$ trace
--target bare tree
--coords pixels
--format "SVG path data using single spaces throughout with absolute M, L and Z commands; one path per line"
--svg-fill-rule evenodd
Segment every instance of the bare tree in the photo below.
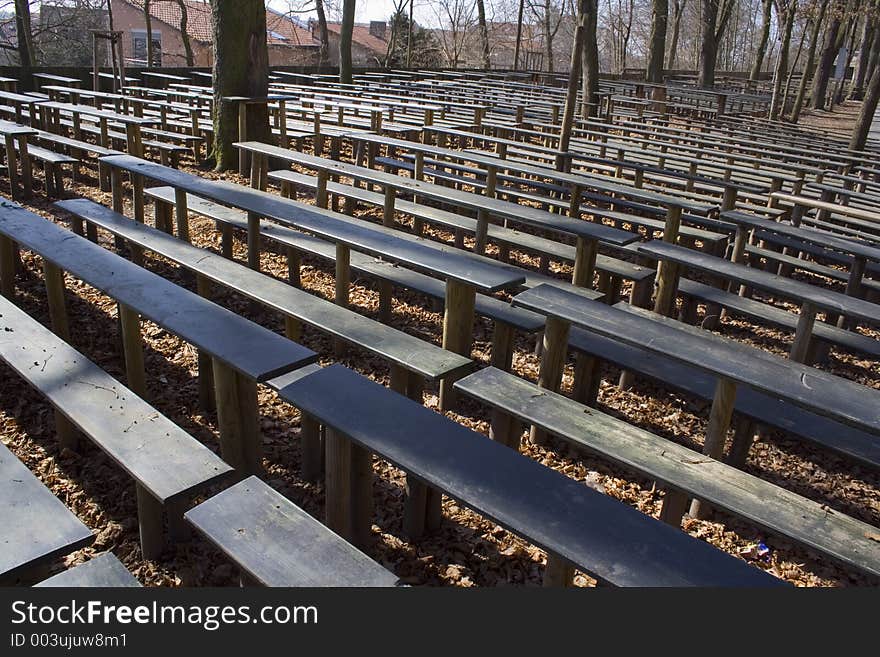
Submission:
M 547 71 L 551 73 L 554 71 L 554 56 L 553 41 L 563 21 L 565 14 L 565 5 L 561 4 L 557 8 L 551 0 L 529 0 L 529 9 L 534 18 L 540 23 L 543 35 L 545 55 Z
M 775 0 L 778 21 L 783 25 L 780 35 L 780 49 L 774 74 L 772 95 L 769 111 L 769 119 L 774 120 L 778 119 L 781 109 L 782 100 L 781 96 L 783 79 L 787 74 L 789 59 L 789 53 L 791 38 L 797 6 L 797 0 Z
M 772 13 L 773 0 L 762 0 L 762 19 L 760 35 L 758 45 L 749 79 L 756 82 L 759 78 L 763 64 L 770 33 Z
M 448 65 L 454 69 L 459 66 L 471 31 L 475 25 L 474 4 L 466 0 L 448 0 L 433 6 L 437 20 L 441 28 L 439 32 L 442 49 Z
M 15 9 L 17 48 L 19 56 L 19 65 L 25 68 L 31 68 L 35 63 L 35 59 L 31 21 L 30 5 L 29 0 L 15 0 Z
M 353 75 L 352 64 L 352 54 L 351 50 L 354 24 L 355 6 L 355 0 L 343 0 L 342 19 L 340 30 L 339 53 L 339 60 L 340 64 L 339 73 L 340 82 L 344 84 L 351 84 Z
M 236 159 L 232 144 L 238 139 L 238 126 L 237 105 L 224 101 L 228 96 L 265 97 L 268 91 L 268 62 L 266 12 L 263 0 L 212 0 L 211 7 L 214 54 L 213 76 L 214 84 L 214 140 L 213 153 L 218 171 L 233 167 Z M 247 133 L 249 138 L 259 141 L 269 141 L 271 137 L 268 120 L 268 109 L 266 105 L 257 104 L 249 108 L 247 115 Z
M 663 81 L 663 74 L 665 54 L 668 17 L 668 0 L 652 0 L 652 17 L 649 52 L 646 70 L 646 80 L 653 83 L 659 83 Z
M 812 9 L 816 12 L 810 37 L 810 44 L 808 49 L 807 58 L 802 75 L 797 95 L 791 112 L 790 119 L 793 122 L 797 122 L 804 104 L 808 82 L 812 76 L 815 65 L 815 58 L 823 22 L 828 4 L 828 0 L 821 0 L 818 6 Z
M 811 108 L 816 109 L 824 108 L 825 98 L 833 64 L 842 42 L 840 31 L 843 22 L 845 7 L 842 0 L 836 0 L 830 7 L 831 21 L 826 29 L 825 41 L 813 79 L 813 84 L 811 92 Z
M 590 0 L 583 46 L 583 95 L 582 116 L 586 118 L 597 115 L 598 109 L 599 75 L 600 71 L 597 34 L 598 14 L 598 0 Z
M 670 40 L 667 69 L 674 69 L 676 64 L 680 30 L 682 16 L 687 4 L 687 0 L 673 0 L 672 19 L 672 35 Z
M 865 148 L 868 136 L 880 99 L 880 66 L 876 65 L 880 55 L 880 38 L 875 38 L 871 48 L 871 54 L 869 59 L 875 63 L 862 106 L 848 148 L 855 150 L 861 150 Z M 875 34 L 880 28 L 880 19 L 871 17 Z
M 176 0 L 178 6 L 180 11 L 180 29 L 181 37 L 185 53 L 186 64 L 189 68 L 194 66 L 194 56 L 188 30 L 188 12 L 186 4 L 184 0 Z
M 482 67 L 487 70 L 491 68 L 489 37 L 486 18 L 486 13 L 484 0 L 476 0 L 476 4 L 478 17 L 478 21 L 482 51 Z
M 701 40 L 698 83 L 701 88 L 713 88 L 714 82 L 718 44 L 723 35 L 732 12 L 736 0 L 702 0 L 701 23 Z

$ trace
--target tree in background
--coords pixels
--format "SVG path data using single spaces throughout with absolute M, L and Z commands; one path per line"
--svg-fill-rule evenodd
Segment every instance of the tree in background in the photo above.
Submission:
M 760 75 L 769 39 L 771 25 L 773 0 L 762 0 L 762 20 L 759 41 L 749 79 L 752 81 L 757 81 Z
M 355 0 L 343 0 L 342 19 L 340 30 L 339 51 L 339 57 L 340 65 L 339 72 L 340 82 L 344 84 L 352 84 L 352 56 L 351 49 L 354 24 L 355 6 Z
M 598 16 L 598 0 L 589 0 L 582 55 L 583 99 L 581 115 L 584 119 L 595 116 L 598 112 L 598 100 L 600 67 L 597 36 Z
M 714 84 L 718 45 L 723 35 L 733 11 L 736 0 L 701 0 L 702 4 L 701 11 L 701 45 L 698 78 L 698 85 L 703 88 L 713 88 Z
M 682 16 L 687 5 L 687 0 L 673 0 L 672 17 L 672 34 L 669 45 L 667 69 L 675 69 L 676 63 L 681 23 Z
M 652 0 L 652 18 L 648 57 L 646 71 L 646 81 L 654 83 L 662 83 L 663 77 L 668 17 L 668 0 Z
M 845 36 L 841 34 L 841 27 L 843 23 L 846 9 L 845 3 L 841 0 L 835 0 L 829 7 L 831 20 L 826 29 L 825 40 L 818 64 L 813 79 L 811 94 L 811 108 L 819 109 L 824 107 L 828 84 L 834 63 Z
M 782 30 L 779 36 L 780 42 L 779 54 L 774 74 L 771 101 L 769 112 L 769 119 L 774 120 L 778 119 L 783 106 L 782 91 L 782 81 L 787 75 L 789 63 L 789 53 L 792 33 L 797 7 L 797 0 L 775 0 L 778 21 L 782 26 Z
M 484 0 L 476 0 L 478 20 L 482 53 L 482 67 L 487 70 L 491 68 L 490 51 L 489 39 L 486 15 L 485 4 Z
M 880 99 L 880 66 L 878 62 L 880 58 L 880 38 L 874 38 L 868 62 L 873 62 L 872 72 L 863 103 L 848 147 L 856 151 L 864 149 L 868 136 Z M 880 29 L 880 20 L 875 13 L 866 19 L 872 22 L 875 33 Z
M 440 44 L 433 32 L 423 28 L 417 24 L 410 24 L 410 20 L 406 12 L 401 7 L 389 19 L 392 36 L 390 41 L 385 66 L 392 68 L 406 66 L 407 58 L 411 58 L 411 66 L 415 68 L 439 68 L 444 63 Z
M 820 0 L 818 6 L 811 7 L 811 11 L 815 13 L 813 17 L 813 25 L 810 37 L 810 44 L 808 48 L 807 58 L 803 69 L 800 83 L 790 116 L 790 121 L 797 122 L 799 118 L 805 100 L 808 83 L 812 76 L 815 65 L 815 59 L 824 18 L 828 4 L 828 0 Z
M 218 170 L 225 170 L 237 165 L 236 153 L 232 145 L 238 138 L 238 121 L 237 104 L 223 102 L 224 98 L 233 96 L 264 97 L 268 94 L 268 62 L 266 12 L 264 0 L 211 0 L 211 9 L 214 50 L 213 78 L 214 82 L 214 96 L 213 111 L 214 133 L 213 156 Z M 247 134 L 249 139 L 266 142 L 271 142 L 267 105 L 250 106 L 247 113 Z
M 29 0 L 15 0 L 15 19 L 16 25 L 17 47 L 19 58 L 19 64 L 23 67 L 27 68 L 31 67 L 36 63 L 34 50 L 30 6 Z
M 186 4 L 184 0 L 176 0 L 180 13 L 180 22 L 179 26 L 182 42 L 184 47 L 186 64 L 189 67 L 194 66 L 194 56 L 188 31 L 188 14 Z

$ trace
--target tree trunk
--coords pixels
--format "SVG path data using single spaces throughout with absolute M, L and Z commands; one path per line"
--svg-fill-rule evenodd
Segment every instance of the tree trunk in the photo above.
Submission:
M 519 70 L 520 55 L 524 8 L 525 0 L 519 0 L 519 5 L 517 23 L 517 29 L 514 58 L 514 64 L 513 68 L 515 72 Z
M 583 47 L 591 8 L 592 0 L 578 0 L 576 22 L 571 56 L 571 60 L 566 100 L 564 107 L 562 121 L 559 144 L 559 153 L 556 164 L 557 170 L 563 170 L 565 166 L 565 160 L 563 156 L 568 150 L 574 122 L 575 109 L 577 102 L 577 96 L 582 67 Z
M 480 34 L 482 57 L 482 65 L 485 70 L 491 69 L 490 53 L 489 38 L 486 17 L 485 4 L 484 0 L 476 0 L 478 15 L 478 22 Z
M 549 0 L 545 0 L 544 9 L 543 23 L 545 42 L 545 55 L 547 59 L 547 70 L 550 74 L 554 72 L 554 67 L 552 43 L 551 16 L 551 8 Z
M 188 16 L 186 4 L 184 0 L 176 0 L 181 13 L 180 24 L 180 28 L 181 36 L 185 52 L 186 64 L 189 68 L 194 66 L 194 56 L 188 32 Z
M 407 68 L 411 68 L 412 64 L 412 55 L 413 33 L 413 18 L 414 0 L 410 0 L 409 5 L 409 13 L 407 31 L 407 45 L 406 64 Z M 325 24 L 325 30 L 326 28 L 326 22 Z
M 318 62 L 320 67 L 328 66 L 330 62 L 329 55 L 329 35 L 324 7 L 323 0 L 315 0 L 315 8 L 317 17 L 319 44 L 319 55 Z
M 29 68 L 35 65 L 35 57 L 32 33 L 29 0 L 15 0 L 15 11 L 17 42 L 17 47 L 20 66 L 24 68 Z
M 717 51 L 717 45 L 715 27 L 718 14 L 718 0 L 702 0 L 701 17 L 701 46 L 699 67 L 698 84 L 701 88 L 714 88 L 714 80 Z
M 834 62 L 838 52 L 838 37 L 841 25 L 840 9 L 838 5 L 834 16 L 826 31 L 825 42 L 813 80 L 811 95 L 811 108 L 819 109 L 824 107 L 827 88 Z
M 675 69 L 680 29 L 681 19 L 687 0 L 674 0 L 675 2 L 673 9 L 673 26 L 668 59 L 667 69 L 671 70 Z
M 146 33 L 146 62 L 145 66 L 149 68 L 153 66 L 153 50 L 152 27 L 152 20 L 150 10 L 151 0 L 144 0 L 144 4 L 143 8 Z
M 340 66 L 340 82 L 344 84 L 352 84 L 352 55 L 351 50 L 353 29 L 354 25 L 355 4 L 355 0 L 343 0 L 342 19 L 340 31 L 339 56 Z
M 807 29 L 811 24 L 809 20 L 802 30 L 797 50 L 794 58 L 788 68 L 788 73 L 784 91 L 782 97 L 781 104 L 782 112 L 784 112 L 791 90 L 794 74 L 800 60 L 807 32 Z
M 646 81 L 654 83 L 661 83 L 663 79 L 668 16 L 668 0 L 652 0 L 652 20 L 650 38 L 650 46 L 647 63 L 646 74 Z
M 598 9 L 598 0 L 589 0 L 589 12 L 586 23 L 583 50 L 582 72 L 583 76 L 583 96 L 582 115 L 585 119 L 597 115 L 598 111 L 599 73 L 600 75 L 597 35 Z
M 810 45 L 797 96 L 792 111 L 790 120 L 794 123 L 798 121 L 803 105 L 806 93 L 808 83 L 812 75 L 815 64 L 815 59 L 824 17 L 827 10 L 828 0 L 822 0 L 811 35 Z
M 880 66 L 874 66 L 858 119 L 849 144 L 849 148 L 855 150 L 863 150 L 866 144 L 869 131 L 875 115 L 880 97 Z M 880 38 L 875 38 L 872 48 L 872 59 L 876 59 L 876 54 L 880 52 Z M 873 21 L 875 31 L 878 31 L 878 24 Z
M 223 102 L 223 98 L 234 96 L 265 97 L 268 92 L 268 61 L 265 5 L 262 0 L 212 0 L 211 4 L 214 51 L 213 77 L 214 85 L 214 142 L 213 153 L 218 171 L 237 167 L 236 152 L 232 145 L 238 138 L 238 104 Z M 271 138 L 268 120 L 268 107 L 262 103 L 248 107 L 247 139 L 268 142 Z
M 857 100 L 861 100 L 864 94 L 864 88 L 867 77 L 867 69 L 869 60 L 869 56 L 876 33 L 873 23 L 870 19 L 866 19 L 864 24 L 858 61 L 857 62 L 857 69 L 850 95 L 850 99 Z
M 774 74 L 772 95 L 769 113 L 769 119 L 778 120 L 782 107 L 782 83 L 787 74 L 791 38 L 797 5 L 796 0 L 792 0 L 784 5 L 784 0 L 780 0 L 778 7 L 781 11 L 778 20 L 784 21 L 781 36 L 779 53 Z
M 763 6 L 761 30 L 760 37 L 754 63 L 750 73 L 750 81 L 757 81 L 760 75 L 769 38 L 771 23 L 771 12 L 773 0 L 763 0 Z

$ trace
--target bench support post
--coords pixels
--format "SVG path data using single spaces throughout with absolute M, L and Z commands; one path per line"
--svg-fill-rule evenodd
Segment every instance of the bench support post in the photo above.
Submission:
M 443 327 L 442 348 L 457 353 L 466 357 L 470 355 L 473 337 L 474 314 L 476 295 L 475 287 L 462 282 L 448 279 L 446 285 L 446 294 Z M 440 382 L 440 410 L 449 410 L 454 404 L 454 398 L 453 385 L 456 379 L 452 376 L 448 376 Z
M 538 386 L 553 392 L 557 391 L 561 381 L 567 350 L 570 323 L 555 317 L 548 316 L 546 322 L 542 343 L 543 347 L 539 375 Z M 546 433 L 538 427 L 533 425 L 530 430 L 530 442 L 541 445 L 546 445 Z
M 138 313 L 129 307 L 119 303 L 118 311 L 122 332 L 122 339 L 126 372 L 127 387 L 142 398 L 146 399 L 146 386 L 140 320 Z
M 302 475 L 304 480 L 311 483 L 318 483 L 323 472 L 324 455 L 321 425 L 315 418 L 302 412 L 300 422 L 300 432 L 302 443 L 301 449 Z
M 547 587 L 569 587 L 573 585 L 574 567 L 570 562 L 558 555 L 552 553 L 548 553 L 542 586 Z
M 139 528 L 142 554 L 143 558 L 147 560 L 154 560 L 159 558 L 164 548 L 163 521 L 163 505 L 151 495 L 148 491 L 136 483 Z
M 817 311 L 816 307 L 811 302 L 804 302 L 801 307 L 796 328 L 795 337 L 789 354 L 789 358 L 794 361 L 800 363 L 806 362 Z
M 256 382 L 251 381 L 214 357 L 213 364 L 216 403 L 222 455 L 223 460 L 244 474 L 259 474 L 262 470 L 261 458 L 262 448 L 257 415 L 257 395 Z
M 717 381 L 704 443 L 703 454 L 715 460 L 721 460 L 728 430 L 730 426 L 735 402 L 737 386 L 734 381 L 722 377 Z M 690 510 L 690 515 L 695 518 L 704 519 L 709 515 L 710 509 L 698 500 L 693 500 Z

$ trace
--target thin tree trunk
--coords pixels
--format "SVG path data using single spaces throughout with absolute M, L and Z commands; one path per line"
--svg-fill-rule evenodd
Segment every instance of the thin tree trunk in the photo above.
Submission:
M 675 0 L 673 11 L 673 22 L 672 35 L 670 43 L 667 69 L 674 70 L 676 64 L 681 18 L 688 0 Z
M 412 54 L 413 32 L 413 16 L 414 0 L 410 0 L 409 5 L 409 11 L 407 31 L 407 46 L 406 65 L 408 69 L 412 67 Z M 325 30 L 326 28 L 326 21 L 325 23 Z
M 478 13 L 478 23 L 480 34 L 482 57 L 482 65 L 485 70 L 491 69 L 489 38 L 486 17 L 485 4 L 484 0 L 476 0 L 476 4 Z
M 543 22 L 545 41 L 545 55 L 547 59 L 547 70 L 550 74 L 554 72 L 554 67 L 552 43 L 551 16 L 551 8 L 549 0 L 545 0 Z
M 784 15 L 778 15 L 779 20 L 784 20 L 784 25 L 781 37 L 779 53 L 774 74 L 773 87 L 769 115 L 770 120 L 777 120 L 781 111 L 781 100 L 782 82 L 787 72 L 791 37 L 796 9 L 796 1 L 792 1 L 784 10 Z M 781 9 L 783 0 L 777 5 Z
M 342 21 L 340 31 L 339 57 L 340 65 L 340 82 L 344 84 L 352 84 L 352 55 L 351 51 L 355 9 L 355 0 L 343 0 Z
M 750 73 L 749 81 L 758 81 L 761 72 L 768 42 L 771 24 L 771 13 L 773 0 L 763 0 L 763 5 L 761 31 L 757 50 L 754 63 Z
M 30 8 L 29 4 L 29 0 L 15 0 L 15 14 L 16 24 L 17 46 L 20 66 L 24 68 L 29 68 L 35 65 L 35 56 L 32 33 Z
M 217 170 L 225 170 L 237 166 L 236 152 L 232 145 L 238 138 L 238 105 L 222 100 L 230 96 L 265 97 L 268 91 L 268 61 L 265 5 L 262 0 L 211 0 L 214 53 L 213 75 L 214 85 L 214 143 L 213 152 Z M 268 108 L 264 103 L 248 106 L 247 117 L 247 139 L 266 142 L 271 140 L 268 118 Z
M 582 68 L 583 47 L 592 0 L 578 0 L 578 8 L 571 57 L 570 71 L 566 98 L 563 113 L 559 144 L 559 153 L 556 163 L 557 170 L 563 170 L 565 166 L 564 154 L 568 152 L 570 140 L 573 128 L 576 104 Z
M 319 53 L 318 62 L 321 67 L 330 65 L 329 48 L 329 34 L 323 0 L 315 0 L 315 6 L 317 17 L 319 44 Z
M 597 36 L 598 10 L 598 0 L 589 0 L 589 11 L 585 28 L 583 48 L 582 73 L 583 81 L 582 98 L 583 96 L 582 115 L 584 119 L 598 115 L 599 73 L 599 62 Z
M 861 100 L 864 94 L 864 88 L 867 77 L 867 69 L 869 56 L 876 34 L 873 23 L 870 19 L 866 19 L 863 28 L 859 57 L 857 63 L 857 69 L 850 95 L 850 99 L 857 100 Z
M 799 118 L 804 102 L 808 83 L 813 74 L 813 70 L 815 66 L 815 59 L 820 37 L 822 26 L 828 3 L 828 0 L 822 0 L 813 28 L 810 39 L 811 39 L 807 57 L 796 99 L 794 103 L 790 119 L 793 122 L 797 122 Z
M 188 14 L 186 4 L 184 0 L 176 0 L 181 13 L 180 24 L 180 28 L 181 36 L 185 52 L 186 65 L 189 67 L 194 67 L 194 56 L 188 32 Z
M 650 38 L 650 46 L 647 63 L 646 74 L 646 80 L 653 83 L 661 83 L 663 79 L 665 52 L 668 18 L 668 0 L 652 0 L 652 20 Z
M 701 17 L 701 44 L 699 68 L 698 85 L 703 88 L 712 88 L 714 84 L 715 69 L 717 53 L 717 45 L 715 27 L 718 14 L 718 0 L 702 0 Z
M 867 142 L 868 134 L 874 118 L 880 98 L 880 67 L 874 67 L 861 109 L 848 148 L 855 150 L 863 150 Z M 880 52 L 880 38 L 875 38 L 872 47 L 872 59 L 876 58 Z M 874 21 L 874 30 L 878 30 L 878 24 Z
M 523 21 L 523 17 L 525 0 L 519 0 L 519 5 L 517 23 L 517 29 L 514 58 L 514 64 L 513 68 L 515 72 L 519 70 L 520 55 Z M 413 0 L 411 0 L 412 5 Z
M 833 65 L 838 51 L 838 37 L 841 25 L 840 11 L 841 7 L 838 6 L 826 32 L 825 41 L 814 77 L 811 93 L 811 107 L 816 110 L 824 107 L 828 83 Z
M 146 67 L 149 68 L 153 66 L 153 50 L 152 27 L 152 18 L 150 12 L 151 0 L 144 0 L 144 4 L 143 8 L 146 33 Z
M 789 68 L 784 91 L 782 96 L 781 105 L 781 113 L 783 113 L 790 95 L 794 74 L 801 57 L 809 23 L 802 30 L 797 50 L 794 58 Z

